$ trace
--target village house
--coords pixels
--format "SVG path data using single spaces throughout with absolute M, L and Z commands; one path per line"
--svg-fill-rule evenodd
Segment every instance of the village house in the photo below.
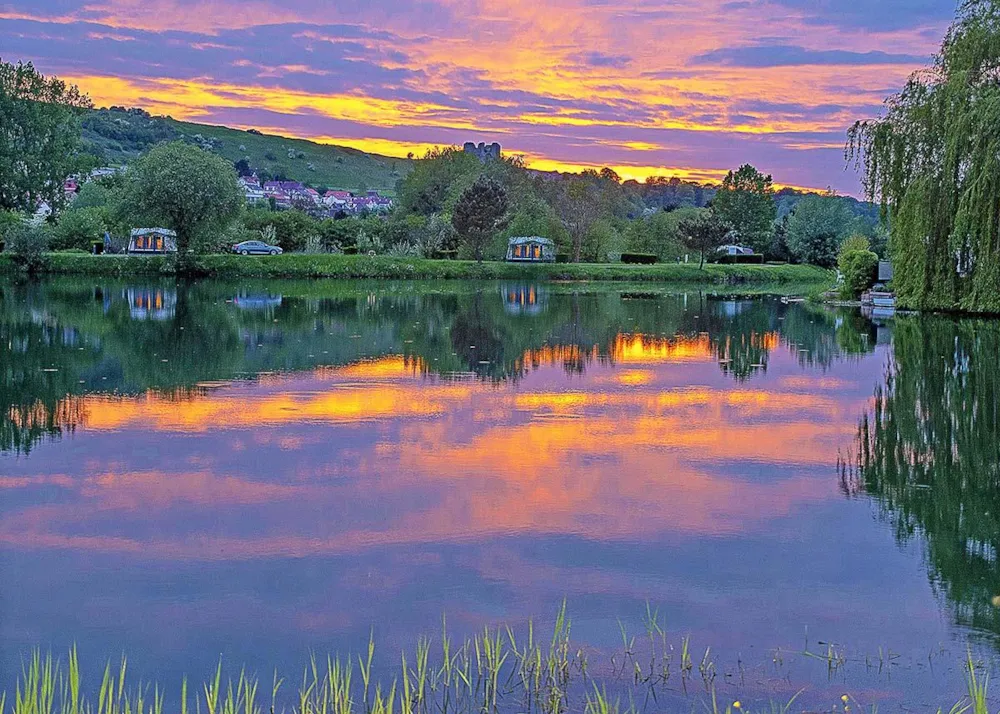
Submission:
M 341 208 L 347 205 L 348 202 L 352 197 L 351 193 L 347 191 L 341 191 L 331 190 L 326 192 L 322 199 L 324 204 L 330 207 L 334 207 Z

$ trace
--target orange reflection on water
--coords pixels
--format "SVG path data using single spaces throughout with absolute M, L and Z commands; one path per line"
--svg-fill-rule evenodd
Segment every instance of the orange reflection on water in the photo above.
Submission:
M 269 391 L 251 396 L 222 390 L 205 390 L 181 399 L 151 392 L 139 398 L 98 395 L 72 399 L 83 415 L 81 422 L 87 429 L 108 431 L 136 428 L 183 432 L 197 432 L 312 422 L 345 423 L 440 414 L 448 409 L 448 403 L 467 399 L 472 388 L 469 384 L 438 385 L 421 383 L 420 398 L 415 398 L 413 383 L 395 382 L 389 378 L 413 378 L 423 370 L 420 362 L 400 357 L 391 357 L 338 368 L 322 368 L 314 371 L 315 378 L 324 382 L 338 380 L 325 391 L 318 391 L 314 382 L 304 391 Z M 270 374 L 261 384 L 268 387 L 287 385 L 290 377 Z
M 616 364 L 645 364 L 696 361 L 710 361 L 713 357 L 712 344 L 708 334 L 702 334 L 695 336 L 678 336 L 671 338 L 660 338 L 639 334 L 617 336 L 609 350 L 609 355 Z
M 367 360 L 351 365 L 336 367 L 319 367 L 315 371 L 316 376 L 324 379 L 339 378 L 374 379 L 394 377 L 414 377 L 426 372 L 426 365 L 423 360 L 418 357 L 395 355 L 372 360 Z
M 516 360 L 514 365 L 515 371 L 519 372 L 528 367 L 536 371 L 540 366 L 574 365 L 582 366 L 595 361 L 599 358 L 600 351 L 597 345 L 592 346 L 589 350 L 576 345 L 546 345 L 540 348 L 526 351 L 520 360 Z
M 227 559 L 351 552 L 382 545 L 476 539 L 516 533 L 571 534 L 600 539 L 642 539 L 665 533 L 710 534 L 747 532 L 813 501 L 837 496 L 829 479 L 809 475 L 835 463 L 839 447 L 850 440 L 862 405 L 811 385 L 799 375 L 786 386 L 780 379 L 748 388 L 722 379 L 708 336 L 664 338 L 623 334 L 607 350 L 612 362 L 647 367 L 622 370 L 599 359 L 598 350 L 551 346 L 524 354 L 523 361 L 552 370 L 538 386 L 529 379 L 508 386 L 476 381 L 450 382 L 424 379 L 421 361 L 398 356 L 197 392 L 184 399 L 151 394 L 139 398 L 90 396 L 80 399 L 82 439 L 108 439 L 129 445 L 130 432 L 171 432 L 171 460 L 156 469 L 129 465 L 145 456 L 122 448 L 97 450 L 79 476 L 36 481 L 29 473 L 16 481 L 19 488 L 55 487 L 67 493 L 64 499 L 7 513 L 0 527 L 0 542 L 23 547 L 58 547 L 153 554 L 164 558 Z M 674 364 L 704 362 L 706 386 L 676 384 Z M 580 379 L 548 381 L 568 359 L 592 362 Z M 232 526 L 251 506 L 260 528 L 251 532 Z M 127 524 L 138 518 L 156 527 L 130 530 Z

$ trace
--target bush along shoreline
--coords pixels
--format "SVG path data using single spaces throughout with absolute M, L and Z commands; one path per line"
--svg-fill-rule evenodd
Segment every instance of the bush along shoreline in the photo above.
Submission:
M 532 264 L 370 256 L 290 254 L 275 256 L 250 257 L 231 255 L 201 255 L 181 265 L 173 256 L 123 256 L 74 253 L 52 253 L 45 255 L 33 272 L 38 275 L 73 275 L 103 277 L 119 277 L 173 275 L 198 278 L 321 278 L 344 279 L 431 279 L 665 282 L 714 285 L 819 284 L 833 285 L 833 272 L 818 267 L 801 265 L 706 265 L 701 269 L 695 264 L 665 264 L 643 265 L 575 263 Z M 0 253 L 0 274 L 17 275 L 23 272 L 10 255 Z

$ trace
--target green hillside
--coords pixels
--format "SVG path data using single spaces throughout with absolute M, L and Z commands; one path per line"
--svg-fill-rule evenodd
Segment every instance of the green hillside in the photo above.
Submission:
M 198 144 L 235 163 L 242 160 L 265 178 L 281 177 L 302 182 L 312 186 L 354 191 L 372 189 L 392 193 L 398 181 L 411 170 L 412 161 L 366 153 L 358 150 L 225 127 L 177 121 L 168 117 L 155 117 L 142 110 L 113 107 L 91 111 L 83 120 L 83 138 L 86 151 L 97 156 L 100 163 L 119 164 L 133 160 L 157 143 L 164 141 L 183 140 Z

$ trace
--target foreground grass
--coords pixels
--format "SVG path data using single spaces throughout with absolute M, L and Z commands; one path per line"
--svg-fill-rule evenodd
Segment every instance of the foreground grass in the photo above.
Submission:
M 830 271 L 811 266 L 791 265 L 706 265 L 702 270 L 693 264 L 626 265 L 620 264 L 520 264 L 501 262 L 483 262 L 359 256 L 286 254 L 272 257 L 249 257 L 230 255 L 198 256 L 191 271 L 194 276 L 220 278 L 328 278 L 355 279 L 497 279 L 593 281 L 657 282 L 722 285 L 802 284 L 831 285 L 834 277 Z M 54 253 L 47 256 L 47 274 L 123 277 L 173 274 L 174 260 L 162 256 L 96 256 L 84 254 Z M 0 255 L 0 271 L 11 272 L 15 270 L 9 256 Z
M 532 714 L 633 714 L 671 710 L 663 694 L 700 693 L 677 709 L 715 714 L 749 714 L 751 707 L 737 702 L 720 702 L 715 683 L 717 673 L 711 649 L 694 652 L 689 637 L 671 645 L 656 612 L 647 612 L 644 632 L 634 637 L 621 628 L 621 648 L 593 674 L 587 653 L 570 642 L 570 623 L 562 607 L 550 637 L 538 638 L 532 623 L 519 636 L 509 627 L 489 628 L 462 643 L 452 640 L 444 626 L 436 643 L 430 638 L 419 638 L 414 651 L 394 656 L 396 673 L 389 682 L 377 680 L 374 640 L 360 656 L 312 658 L 299 683 L 287 684 L 277 673 L 265 684 L 244 669 L 236 679 L 223 680 L 221 663 L 206 682 L 190 691 L 186 677 L 172 697 L 171 710 L 186 714 L 373 714 Z M 131 683 L 125 658 L 116 666 L 106 665 L 95 700 L 85 695 L 76 648 L 71 649 L 65 664 L 37 651 L 25 662 L 9 710 L 7 693 L 0 694 L 0 714 L 140 714 L 164 714 L 166 691 L 157 685 Z M 966 692 L 948 714 L 989 714 L 988 678 L 969 654 L 965 666 Z M 846 663 L 845 655 L 829 645 L 824 653 L 800 652 L 802 656 L 823 661 L 833 674 Z M 844 713 L 879 710 L 876 703 L 865 707 L 847 694 L 822 710 Z M 761 713 L 786 714 L 804 709 L 797 704 L 803 689 L 785 701 L 768 702 Z

